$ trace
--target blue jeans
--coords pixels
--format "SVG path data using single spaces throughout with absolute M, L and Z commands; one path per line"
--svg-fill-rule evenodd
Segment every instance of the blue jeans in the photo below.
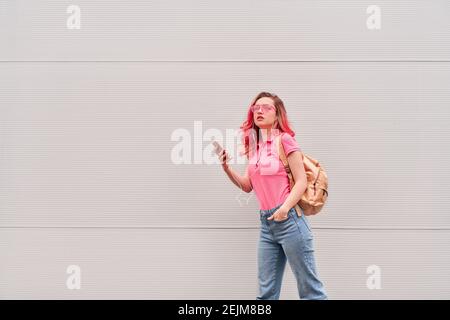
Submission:
M 316 270 L 313 245 L 313 235 L 309 224 L 302 210 L 302 214 L 299 218 L 294 207 L 289 210 L 287 219 L 281 221 L 267 220 L 282 204 L 268 210 L 260 210 L 261 227 L 258 248 L 258 270 L 259 292 L 256 300 L 278 300 L 280 295 L 281 285 L 287 259 L 295 276 L 297 283 L 298 292 L 300 299 L 328 299 L 322 283 L 319 279 Z

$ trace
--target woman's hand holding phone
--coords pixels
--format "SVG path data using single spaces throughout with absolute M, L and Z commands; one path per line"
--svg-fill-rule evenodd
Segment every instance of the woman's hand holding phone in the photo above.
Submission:
M 227 169 L 228 168 L 228 164 L 227 163 L 231 158 L 228 154 L 225 149 L 223 149 L 221 145 L 216 141 L 214 141 L 212 142 L 215 148 L 215 151 L 219 158 L 220 162 L 222 165 L 223 169 Z

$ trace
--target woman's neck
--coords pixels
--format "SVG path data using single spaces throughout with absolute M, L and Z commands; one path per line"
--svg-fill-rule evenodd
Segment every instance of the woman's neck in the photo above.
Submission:
M 272 128 L 264 128 L 259 130 L 260 132 L 260 136 L 262 140 L 262 142 L 266 142 L 267 140 L 271 138 L 274 133 L 272 132 L 274 131 L 270 129 Z

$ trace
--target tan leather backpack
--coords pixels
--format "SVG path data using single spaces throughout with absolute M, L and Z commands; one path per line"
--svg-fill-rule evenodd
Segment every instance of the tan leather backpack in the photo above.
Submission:
M 300 206 L 306 216 L 314 215 L 320 212 L 326 202 L 328 195 L 328 178 L 324 169 L 317 160 L 307 155 L 302 153 L 302 158 L 307 178 L 307 187 L 299 202 L 295 206 L 298 216 L 301 216 L 301 211 L 298 207 Z M 294 184 L 294 181 L 284 149 L 283 145 L 281 142 L 281 134 L 277 138 L 278 147 L 280 159 L 282 162 L 289 178 L 291 190 Z

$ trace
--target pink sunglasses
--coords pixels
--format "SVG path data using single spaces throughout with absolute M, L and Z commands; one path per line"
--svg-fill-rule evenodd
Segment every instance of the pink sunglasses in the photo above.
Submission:
M 275 106 L 269 104 L 265 104 L 259 105 L 255 104 L 250 107 L 252 112 L 254 113 L 258 111 L 260 109 L 265 113 L 273 109 L 274 110 L 275 110 Z

